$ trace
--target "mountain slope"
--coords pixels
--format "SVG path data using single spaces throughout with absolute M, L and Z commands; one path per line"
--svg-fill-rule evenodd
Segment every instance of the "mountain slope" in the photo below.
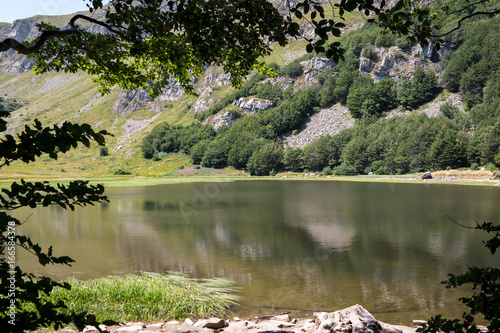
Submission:
M 225 100 L 234 93 L 227 76 L 217 68 L 208 68 L 196 84 L 197 97 L 186 96 L 174 80 L 157 99 L 151 101 L 145 91 L 122 91 L 116 88 L 110 95 L 102 96 L 96 91 L 96 86 L 85 73 L 67 74 L 53 73 L 36 76 L 29 70 L 30 62 L 23 57 L 6 53 L 0 55 L 0 96 L 21 103 L 21 107 L 11 113 L 10 132 L 14 133 L 36 118 L 47 124 L 60 123 L 67 120 L 80 123 L 88 123 L 97 129 L 107 129 L 115 136 L 108 139 L 109 156 L 101 156 L 99 149 L 82 149 L 66 155 L 54 164 L 48 164 L 48 158 L 29 166 L 16 165 L 2 172 L 22 172 L 36 174 L 52 171 L 62 178 L 69 172 L 92 176 L 112 173 L 118 169 L 124 169 L 138 175 L 161 175 L 192 163 L 190 157 L 181 153 L 171 154 L 159 161 L 143 158 L 140 146 L 144 137 L 157 125 L 166 122 L 173 125 L 187 125 L 194 122 L 219 102 Z M 431 69 L 441 76 L 443 68 L 438 61 L 447 52 L 452 52 L 458 45 L 447 44 L 439 53 L 432 48 L 407 45 L 401 40 L 380 39 L 378 31 L 359 25 L 359 17 L 354 17 L 351 23 L 346 46 L 353 55 L 351 61 L 364 77 L 371 77 L 376 84 L 385 78 L 397 80 L 405 76 L 411 78 L 417 67 Z M 283 75 L 273 78 L 265 79 L 262 83 L 280 86 L 283 92 L 288 88 L 295 93 L 303 88 L 318 85 L 322 87 L 325 74 L 331 71 L 335 77 L 338 66 L 321 57 L 304 57 L 304 42 L 295 41 L 285 48 L 275 47 L 275 52 L 265 60 L 269 63 L 276 63 Z M 344 129 L 354 126 L 354 116 L 346 107 L 338 105 L 325 107 L 306 117 L 302 126 L 287 134 L 285 140 L 291 146 L 302 147 L 326 134 L 334 135 Z M 229 127 L 237 119 L 265 111 L 260 105 L 274 105 L 264 99 L 255 98 L 255 90 L 244 98 L 239 97 L 229 101 L 213 115 L 202 117 L 205 122 Z M 21 39 L 35 36 L 35 24 L 40 18 L 15 21 L 11 27 L 0 27 L 0 38 L 11 36 Z M 463 110 L 459 95 L 443 92 L 426 110 L 426 105 L 422 105 L 413 113 L 426 113 L 433 116 L 438 115 L 440 106 L 445 103 Z M 412 112 L 396 109 L 392 112 L 384 111 L 385 116 L 391 117 Z M 55 21 L 66 22 L 68 17 L 60 17 Z M 291 72 L 293 65 L 298 69 L 298 75 Z

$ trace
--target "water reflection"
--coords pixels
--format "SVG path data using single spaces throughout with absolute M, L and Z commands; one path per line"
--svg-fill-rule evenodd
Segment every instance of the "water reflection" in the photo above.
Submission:
M 437 312 L 459 316 L 462 310 L 458 305 L 456 291 L 445 290 L 439 282 L 450 272 L 459 273 L 468 265 L 483 265 L 493 263 L 487 251 L 481 247 L 481 235 L 458 227 L 447 219 L 446 213 L 461 221 L 495 221 L 500 212 L 497 204 L 500 194 L 498 188 L 481 188 L 464 186 L 348 183 L 337 182 L 251 181 L 252 182 L 183 184 L 149 187 L 109 188 L 110 203 L 69 212 L 56 207 L 37 209 L 22 229 L 42 245 L 53 245 L 57 254 L 71 255 L 77 262 L 73 267 L 39 267 L 29 256 L 20 254 L 19 260 L 27 269 L 58 278 L 73 276 L 84 279 L 110 274 L 138 273 L 142 271 L 162 272 L 176 270 L 198 277 L 222 277 L 234 279 L 241 285 L 242 306 L 236 310 L 240 316 L 268 314 L 275 311 L 293 310 L 297 317 L 318 310 L 330 311 L 360 303 L 382 320 L 407 324 L 416 318 L 425 318 Z M 16 213 L 21 220 L 33 212 L 26 210 Z

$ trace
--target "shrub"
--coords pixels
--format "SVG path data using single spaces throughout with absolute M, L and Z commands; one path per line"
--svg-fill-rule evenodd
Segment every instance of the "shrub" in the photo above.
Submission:
M 455 106 L 452 105 L 447 102 L 440 106 L 440 112 L 443 113 L 444 116 L 449 119 L 453 119 L 455 116 L 459 111 L 459 109 Z
M 109 154 L 108 148 L 106 147 L 100 147 L 99 154 L 100 152 L 100 156 L 108 156 Z
M 330 175 L 334 174 L 333 173 L 333 170 L 328 166 L 327 167 L 326 166 L 320 174 L 323 176 Z
M 498 170 L 497 166 L 493 163 L 491 162 L 487 164 L 484 167 L 485 169 L 489 171 L 493 171 Z
M 113 172 L 114 174 L 115 175 L 131 175 L 131 172 L 121 167 L 117 169 Z
M 340 165 L 334 168 L 333 170 L 333 174 L 336 175 L 348 175 L 346 176 L 358 175 L 358 172 L 356 168 L 352 165 L 344 162 Z
M 472 163 L 470 167 L 470 170 L 479 170 L 479 164 L 477 163 Z
M 303 73 L 303 68 L 301 64 L 300 63 L 300 59 L 295 59 L 295 60 L 286 65 L 281 68 L 281 74 L 284 75 L 289 76 L 293 78 L 297 78 L 301 76 Z

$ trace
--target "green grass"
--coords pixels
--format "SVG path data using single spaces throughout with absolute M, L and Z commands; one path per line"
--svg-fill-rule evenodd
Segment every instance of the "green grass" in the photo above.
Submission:
M 212 316 L 225 317 L 231 314 L 230 308 L 236 304 L 237 297 L 234 293 L 236 289 L 232 281 L 220 279 L 204 279 L 200 280 L 192 279 L 178 273 L 171 273 L 164 275 L 148 273 L 142 275 L 110 276 L 102 278 L 83 281 L 72 279 L 65 280 L 71 285 L 71 290 L 61 288 L 53 291 L 49 298 L 53 303 L 63 299 L 69 310 L 78 313 L 85 311 L 95 315 L 98 321 L 113 320 L 117 322 L 138 321 L 166 321 L 175 319 L 208 317 Z

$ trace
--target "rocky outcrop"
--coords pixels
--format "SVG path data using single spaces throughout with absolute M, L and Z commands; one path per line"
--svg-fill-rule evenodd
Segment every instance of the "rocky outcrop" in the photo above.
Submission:
M 231 84 L 230 78 L 230 74 L 226 73 L 211 73 L 206 76 L 205 81 L 205 85 L 208 85 L 223 86 Z
M 299 147 L 301 148 L 314 141 L 322 136 L 329 134 L 330 135 L 334 135 L 346 128 L 354 127 L 354 119 L 351 118 L 348 109 L 340 105 L 336 105 L 328 109 L 324 109 L 313 115 L 308 119 L 304 123 L 298 134 L 286 137 L 284 139 L 285 144 L 291 147 Z
M 267 79 L 263 81 L 264 83 L 267 82 L 271 83 L 273 85 L 278 84 L 284 92 L 289 86 L 294 86 L 296 80 L 287 76 L 277 76 L 279 77 L 271 78 Z
M 399 79 L 403 74 L 411 77 L 416 67 L 421 66 L 426 67 L 426 68 L 431 66 L 431 62 L 421 58 L 410 52 L 410 54 L 405 53 L 402 49 L 396 46 L 388 48 L 380 48 L 374 47 L 373 52 L 375 56 L 371 59 L 360 57 L 360 61 L 359 70 L 363 73 L 370 75 L 376 83 L 377 82 L 388 77 L 395 79 Z
M 0 40 L 3 40 L 7 38 L 12 38 L 18 41 L 34 40 L 38 35 L 38 31 L 35 20 L 24 19 L 22 20 L 15 20 L 11 27 L 0 29 Z M 33 60 L 26 57 L 27 56 L 16 54 L 18 53 L 11 49 L 5 52 L 0 52 L 0 56 L 3 60 L 0 64 L 0 71 L 13 74 L 14 73 L 23 73 L 32 69 L 34 62 Z
M 432 44 L 423 47 L 419 44 L 418 44 L 411 49 L 411 55 L 414 57 L 420 57 L 433 62 L 438 62 L 440 59 L 441 55 L 435 48 Z
M 23 55 L 14 55 L 9 57 L 4 58 L 0 65 L 0 71 L 7 73 L 14 74 L 23 73 L 28 71 L 32 69 L 34 64 L 33 59 L 28 58 Z
M 243 320 L 236 318 L 225 320 L 218 318 L 202 319 L 195 322 L 188 318 L 184 322 L 174 321 L 155 323 L 130 322 L 124 325 L 108 326 L 100 325 L 101 331 L 107 333 L 145 332 L 180 333 L 213 333 L 217 332 L 226 333 L 292 333 L 334 333 L 338 332 L 347 333 L 415 333 L 417 329 L 411 327 L 390 325 L 377 320 L 366 310 L 360 305 L 355 305 L 348 308 L 330 313 L 324 312 L 314 313 L 314 319 L 303 319 L 291 318 L 287 313 L 275 316 L 255 317 L 248 320 Z M 98 332 L 97 328 L 88 325 L 83 332 L 88 333 Z M 60 333 L 77 333 L 70 329 L 64 329 Z
M 329 59 L 325 57 L 315 57 L 309 60 L 300 62 L 300 64 L 303 68 L 304 70 L 311 69 L 316 69 L 321 70 L 327 68 L 331 68 L 335 66 L 337 64 L 331 59 Z
M 122 116 L 127 115 L 144 107 L 151 101 L 146 90 L 142 89 L 136 90 L 125 90 L 120 93 L 118 98 L 112 107 L 113 111 L 117 113 Z
M 158 101 L 163 102 L 169 101 L 167 102 L 172 102 L 177 100 L 181 98 L 185 95 L 185 91 L 177 80 L 172 79 L 169 81 L 169 85 L 162 89 L 162 93 L 154 100 Z
M 15 20 L 9 30 L 3 30 L 4 33 L 0 35 L 1 40 L 8 38 L 14 39 L 18 41 L 29 41 L 35 39 L 39 34 L 38 29 L 36 26 L 37 21 L 30 19 L 23 19 L 19 20 Z M 9 57 L 17 53 L 13 49 L 5 52 L 0 52 L 0 56 L 4 56 Z
M 233 106 L 234 105 L 240 108 L 247 114 L 254 114 L 258 112 L 260 110 L 264 110 L 273 107 L 275 105 L 273 101 L 265 99 L 251 98 L 249 99 L 241 98 L 233 102 Z
M 225 112 L 219 113 L 213 116 L 208 118 L 203 124 L 208 124 L 212 125 L 215 130 L 217 130 L 222 127 L 231 127 L 232 123 L 241 117 L 238 113 L 230 111 Z
M 317 78 L 321 71 L 327 68 L 332 68 L 336 66 L 336 63 L 331 59 L 323 57 L 315 57 L 309 60 L 301 62 L 300 63 L 303 68 L 304 72 L 304 79 L 306 83 L 313 83 L 317 82 Z

